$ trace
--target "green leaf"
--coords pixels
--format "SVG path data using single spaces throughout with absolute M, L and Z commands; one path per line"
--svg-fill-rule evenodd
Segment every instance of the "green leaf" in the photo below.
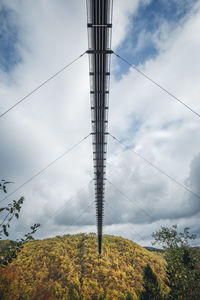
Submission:
M 6 228 L 6 225 L 3 225 L 2 227 L 3 229 L 4 235 L 8 236 L 9 235 Z

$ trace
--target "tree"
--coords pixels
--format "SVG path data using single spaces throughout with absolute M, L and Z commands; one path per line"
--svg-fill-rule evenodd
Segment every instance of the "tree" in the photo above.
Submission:
M 77 290 L 77 286 L 75 284 L 71 284 L 69 288 L 69 298 L 68 296 L 69 300 L 78 300 L 79 298 L 79 294 Z
M 139 299 L 142 300 L 161 300 L 162 298 L 161 293 L 156 276 L 152 270 L 149 264 L 147 264 L 144 269 L 143 274 L 143 285 L 144 289 L 140 294 Z
M 0 252 L 1 256 L 0 257 L 0 266 L 5 266 L 12 261 L 13 258 L 16 258 L 18 252 L 20 252 L 24 244 L 29 241 L 33 239 L 33 235 L 37 230 L 37 228 L 41 225 L 39 224 L 34 224 L 34 225 L 30 227 L 31 231 L 24 235 L 24 237 L 15 241 L 10 241 L 3 246 L 5 247 L 1 247 Z M 7 237 L 9 236 L 9 232 L 10 224 L 13 218 L 19 219 L 19 214 L 24 201 L 24 197 L 20 197 L 20 199 L 16 201 L 15 199 L 14 201 L 6 206 L 0 208 L 0 213 L 3 213 L 4 215 L 0 224 L 0 239 L 1 241 L 3 234 Z M 0 184 L 0 190 L 4 192 L 5 193 L 7 193 L 6 185 L 12 182 L 9 182 L 1 179 Z
M 178 230 L 177 225 L 173 225 L 172 228 L 163 227 L 157 232 L 152 234 L 155 240 L 154 245 L 157 243 L 162 244 L 165 251 L 164 253 L 167 263 L 166 271 L 167 275 L 167 282 L 166 282 L 170 289 L 170 292 L 167 299 L 189 299 L 198 300 L 200 293 L 200 274 L 199 265 L 197 261 L 198 257 L 194 255 L 194 251 L 190 248 L 189 241 L 195 239 L 195 235 L 189 233 L 189 228 L 185 228 L 184 231 L 179 233 Z
M 128 291 L 126 296 L 126 300 L 134 300 L 132 293 L 129 291 Z

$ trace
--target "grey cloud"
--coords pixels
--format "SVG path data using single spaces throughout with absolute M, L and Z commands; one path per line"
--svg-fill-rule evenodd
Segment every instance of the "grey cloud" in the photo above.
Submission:
M 194 216 L 199 210 L 199 199 L 188 192 L 161 174 L 149 167 L 148 173 L 143 166 L 143 161 L 137 162 L 125 152 L 121 155 L 127 156 L 127 158 L 122 160 L 121 161 L 117 168 L 109 163 L 109 169 L 114 169 L 109 173 L 113 174 L 111 176 L 113 185 L 111 186 L 107 185 L 107 199 L 108 207 L 104 207 L 107 212 L 105 225 L 132 223 L 137 224 L 158 222 L 159 224 L 164 220 L 173 220 L 186 217 Z M 199 192 L 198 177 L 199 167 L 197 161 L 199 162 L 199 157 L 192 162 L 190 178 L 194 176 L 196 187 L 188 183 L 189 188 L 198 194 Z M 124 180 L 120 182 L 120 178 L 124 178 Z M 117 169 L 117 173 L 113 172 Z
M 62 211 L 57 214 L 54 219 L 54 223 L 58 225 L 73 226 L 77 226 L 94 225 L 96 224 L 95 215 L 95 204 L 93 198 L 94 197 L 93 192 L 93 187 L 90 182 L 90 187 L 85 190 L 75 197 L 71 199 L 68 199 L 66 204 L 62 207 Z
M 193 192 L 200 196 L 200 153 L 194 157 L 191 162 L 190 169 L 190 173 L 188 178 L 186 181 L 186 183 L 190 188 Z M 190 194 L 190 196 L 188 198 L 188 210 L 196 214 L 200 212 L 200 198 L 197 197 L 197 196 Z
M 6 179 L 21 183 L 76 142 L 90 131 L 90 122 L 88 64 L 86 57 L 23 104 L 1 121 L 0 140 L 0 172 Z M 181 181 L 189 178 L 186 183 L 190 188 L 199 193 L 199 156 L 190 164 L 192 160 L 199 152 L 200 139 L 199 132 L 199 120 L 194 119 L 190 113 L 180 107 L 131 70 L 118 82 L 113 81 L 111 88 L 110 109 L 110 132 L 125 141 L 140 153 L 171 175 Z M 106 185 L 105 224 L 104 232 L 121 235 L 131 239 L 140 239 L 136 232 L 147 240 L 152 232 L 161 225 L 184 224 L 198 231 L 196 211 L 199 211 L 199 202 L 183 190 L 147 166 L 141 161 L 109 140 L 107 178 L 113 182 L 119 189 L 127 195 L 127 200 L 108 184 Z M 81 49 L 87 48 L 86 13 L 83 0 L 71 2 L 57 1 L 39 2 L 37 6 L 32 1 L 4 1 L 17 12 L 19 24 L 24 30 L 21 37 L 23 41 L 20 50 L 23 58 L 22 62 L 12 74 L 8 86 L 3 80 L 1 84 L 2 109 L 10 105 L 49 76 L 79 53 Z M 92 161 L 92 141 L 88 140 L 72 153 L 33 182 L 17 193 L 16 197 L 24 195 L 26 199 L 19 221 L 12 226 L 13 234 L 26 232 L 27 227 L 37 221 L 43 225 L 38 232 L 38 237 L 43 237 L 78 231 L 95 231 L 95 203 L 89 206 L 93 199 L 93 186 L 70 201 L 70 197 L 91 178 L 93 172 Z M 197 62 L 199 55 L 199 40 L 195 28 L 199 28 L 199 18 L 191 13 L 181 26 L 158 44 L 159 55 L 153 60 L 145 62 L 141 69 L 179 96 L 195 108 L 198 107 L 199 92 L 198 88 L 199 70 Z M 136 13 L 140 1 L 116 1 L 114 18 L 118 25 L 113 25 L 114 46 L 119 45 L 130 32 L 130 14 Z M 177 127 L 176 120 L 180 120 Z M 67 203 L 63 206 L 65 198 Z M 56 213 L 58 208 L 62 210 Z

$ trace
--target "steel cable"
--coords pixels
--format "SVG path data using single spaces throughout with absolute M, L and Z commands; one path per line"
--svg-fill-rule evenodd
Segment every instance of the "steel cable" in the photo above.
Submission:
M 0 118 L 1 118 L 5 115 L 10 111 L 20 104 L 22 102 L 28 98 L 30 96 L 40 89 L 40 88 L 50 81 L 62 72 L 69 67 L 83 56 L 86 52 L 86 51 L 83 53 L 71 62 L 70 63 L 66 65 L 50 77 L 34 89 L 22 98 L 8 109 L 1 114 L 0 113 Z
M 119 58 L 135 70 L 139 73 L 144 77 L 154 84 L 170 96 L 175 100 L 192 112 L 194 114 L 200 118 L 200 114 L 186 104 L 181 100 L 178 98 L 173 94 L 159 84 L 154 80 L 148 76 L 143 72 L 140 70 L 135 66 L 129 62 L 124 58 L 122 57 L 118 54 L 114 52 L 115 56 Z
M 19 190 L 20 189 L 37 177 L 51 166 L 66 155 L 68 154 L 79 145 L 86 139 L 91 135 L 91 133 L 89 134 L 78 142 L 71 147 L 55 159 L 48 164 L 48 165 L 43 168 L 30 178 L 24 182 L 24 183 L 19 186 L 12 192 L 5 197 L 0 201 L 0 203 L 4 201 Z

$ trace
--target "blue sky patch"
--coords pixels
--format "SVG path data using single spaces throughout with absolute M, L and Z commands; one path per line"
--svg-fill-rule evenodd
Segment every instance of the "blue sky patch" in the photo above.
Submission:
M 183 122 L 183 121 L 179 119 L 179 120 L 168 122 L 164 124 L 163 125 L 161 128 L 163 130 L 167 130 L 171 128 L 175 129 L 173 128 L 178 128 L 182 126 Z
M 19 44 L 19 31 L 18 27 L 16 23 L 16 16 L 14 12 L 6 7 L 2 5 L 0 5 L 0 68 L 5 72 L 9 72 L 20 62 L 20 58 L 19 53 L 17 47 L 18 42 Z
M 128 34 L 126 38 L 116 51 L 118 53 L 129 61 L 136 66 L 143 63 L 147 60 L 153 58 L 158 54 L 158 50 L 152 36 L 158 32 L 162 24 L 167 23 L 170 28 L 171 29 L 175 28 L 177 24 L 189 12 L 196 0 L 181 0 L 183 1 L 173 0 L 168 1 L 164 0 L 151 0 L 149 4 L 144 5 L 140 5 L 137 14 L 132 17 L 131 24 L 131 34 Z M 122 62 L 123 61 L 118 60 L 119 67 L 115 73 L 116 79 L 120 79 L 123 74 L 128 72 L 129 66 Z

